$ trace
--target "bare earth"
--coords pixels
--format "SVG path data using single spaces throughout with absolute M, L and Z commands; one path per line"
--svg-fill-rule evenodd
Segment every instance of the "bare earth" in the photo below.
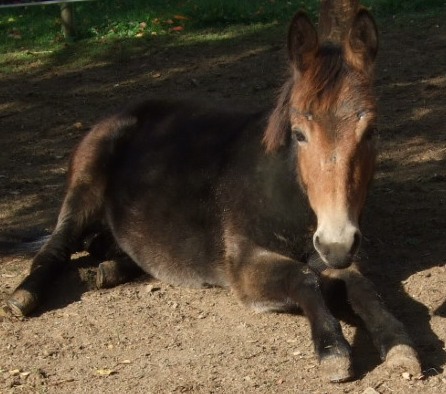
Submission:
M 172 392 L 229 393 L 446 393 L 445 355 L 446 325 L 446 100 L 446 14 L 409 20 L 390 19 L 380 25 L 382 43 L 377 70 L 377 90 L 380 108 L 380 163 L 363 220 L 364 246 L 363 270 L 375 283 L 383 299 L 398 318 L 405 323 L 419 351 L 426 377 L 422 380 L 388 374 L 364 330 L 343 322 L 344 333 L 353 346 L 357 380 L 342 384 L 328 384 L 320 379 L 306 319 L 301 315 L 257 314 L 241 306 L 228 290 L 220 289 L 195 290 L 175 288 L 147 278 L 108 290 L 94 290 L 95 262 L 83 254 L 73 260 L 66 277 L 53 285 L 49 301 L 32 317 L 20 320 L 0 308 L 0 393 L 168 393 Z M 132 101 L 154 96 L 199 97 L 217 104 L 260 108 L 271 104 L 285 73 L 284 27 L 212 42 L 184 42 L 176 48 L 161 38 L 129 48 L 119 43 L 107 56 L 99 56 L 83 67 L 72 67 L 77 53 L 69 48 L 46 64 L 38 60 L 27 68 L 18 68 L 14 74 L 0 74 L 0 241 L 52 230 L 63 194 L 64 180 L 70 151 L 95 120 Z M 0 304 L 28 272 L 30 257 L 13 257 L 0 250 Z

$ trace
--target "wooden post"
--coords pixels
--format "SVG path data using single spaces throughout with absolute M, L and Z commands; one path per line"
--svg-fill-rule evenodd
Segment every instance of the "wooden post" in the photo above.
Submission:
M 75 36 L 74 15 L 73 10 L 73 5 L 70 3 L 63 3 L 60 5 L 61 11 L 61 16 L 63 33 L 66 39 L 69 40 L 73 39 Z
M 321 0 L 319 19 L 319 36 L 322 41 L 331 41 L 336 43 L 340 43 L 348 32 L 353 18 L 355 15 L 359 7 L 359 0 Z

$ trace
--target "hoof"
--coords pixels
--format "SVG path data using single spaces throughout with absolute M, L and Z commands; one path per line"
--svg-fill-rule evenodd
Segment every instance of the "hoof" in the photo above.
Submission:
M 341 356 L 334 355 L 332 356 L 328 356 L 322 359 L 320 365 L 321 371 L 325 379 L 329 380 L 330 382 L 337 383 L 345 382 L 353 379 L 354 376 L 350 358 Z
M 143 273 L 142 269 L 140 268 L 134 263 L 130 261 L 117 260 L 117 261 L 112 260 L 108 260 L 101 263 L 98 267 L 96 279 L 96 286 L 98 289 L 109 288 L 128 282 L 132 280 Z
M 122 279 L 119 268 L 118 264 L 114 261 L 105 261 L 99 264 L 96 276 L 96 287 L 99 289 L 110 288 L 122 283 Z
M 30 292 L 26 290 L 22 289 L 17 289 L 7 301 L 7 304 L 12 313 L 16 316 L 26 316 L 35 310 L 38 304 L 38 301 L 36 296 Z
M 419 377 L 422 375 L 422 371 L 421 367 L 416 351 L 411 347 L 407 345 L 397 345 L 390 349 L 386 356 L 385 362 L 387 367 L 393 371 L 396 372 L 402 373 L 406 372 L 415 377 Z

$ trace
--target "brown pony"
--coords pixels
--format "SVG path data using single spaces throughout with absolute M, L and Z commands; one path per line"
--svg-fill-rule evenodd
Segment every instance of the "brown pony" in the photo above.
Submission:
M 324 377 L 332 382 L 352 379 L 351 350 L 342 333 L 340 325 L 326 306 L 323 291 L 335 282 L 343 282 L 351 309 L 363 320 L 387 365 L 420 374 L 420 366 L 416 354 L 403 326 L 382 305 L 370 282 L 359 273 L 354 264 L 361 238 L 359 220 L 373 172 L 375 157 L 373 138 L 376 110 L 372 86 L 372 70 L 377 48 L 377 30 L 372 16 L 363 8 L 352 15 L 348 30 L 340 42 L 321 41 L 309 18 L 302 11 L 296 14 L 289 29 L 288 45 L 291 73 L 271 114 L 213 110 L 188 104 L 159 101 L 148 101 L 98 123 L 80 143 L 72 156 L 67 191 L 54 233 L 33 260 L 31 271 L 8 301 L 13 312 L 25 315 L 33 311 L 79 244 L 87 239 L 87 250 L 105 253 L 98 269 L 97 287 L 113 286 L 129 280 L 142 271 L 169 283 L 187 286 L 223 286 L 231 288 L 243 303 L 258 310 L 285 310 L 299 306 L 309 319 L 316 353 Z M 305 245 L 314 216 L 316 223 L 310 255 Z

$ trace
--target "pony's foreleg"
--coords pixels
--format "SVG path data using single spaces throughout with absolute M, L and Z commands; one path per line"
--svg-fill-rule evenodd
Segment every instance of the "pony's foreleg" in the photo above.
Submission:
M 342 382 L 352 378 L 350 346 L 344 337 L 339 323 L 330 312 L 325 304 L 320 288 L 317 275 L 303 264 L 272 252 L 259 248 L 244 247 L 240 245 L 235 248 L 238 252 L 228 258 L 229 272 L 229 279 L 231 287 L 243 303 L 260 311 L 287 309 L 291 306 L 299 305 L 308 319 L 310 323 L 315 350 L 321 365 L 322 374 L 331 382 Z
M 340 280 L 345 283 L 349 303 L 356 314 L 361 318 L 370 334 L 375 345 L 379 351 L 382 359 L 385 361 L 389 368 L 403 372 L 408 372 L 415 376 L 421 376 L 421 368 L 416 351 L 414 349 L 413 344 L 406 331 L 402 323 L 393 316 L 387 309 L 379 297 L 372 282 L 364 277 L 354 266 L 347 269 L 341 270 L 327 269 L 322 272 L 322 280 Z

